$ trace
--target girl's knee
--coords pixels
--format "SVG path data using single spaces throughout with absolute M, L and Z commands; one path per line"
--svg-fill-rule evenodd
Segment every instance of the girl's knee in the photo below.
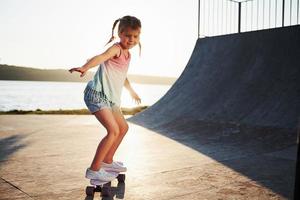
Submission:
M 120 134 L 120 132 L 119 127 L 113 127 L 107 130 L 107 132 L 109 137 L 117 138 Z
M 129 127 L 128 124 L 126 124 L 121 128 L 120 129 L 120 135 L 124 136 L 128 131 Z

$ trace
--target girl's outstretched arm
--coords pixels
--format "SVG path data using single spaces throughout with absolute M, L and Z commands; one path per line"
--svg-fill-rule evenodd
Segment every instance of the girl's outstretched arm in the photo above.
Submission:
M 83 77 L 89 69 L 99 65 L 105 61 L 116 56 L 120 54 L 120 49 L 118 46 L 114 45 L 109 48 L 103 53 L 99 55 L 93 57 L 86 62 L 82 67 L 72 68 L 68 71 L 71 73 L 74 71 L 81 73 L 80 77 Z
M 136 104 L 140 104 L 141 102 L 141 100 L 137 93 L 135 92 L 131 86 L 129 81 L 127 77 L 124 83 L 124 86 L 129 92 L 131 96 L 135 101 Z

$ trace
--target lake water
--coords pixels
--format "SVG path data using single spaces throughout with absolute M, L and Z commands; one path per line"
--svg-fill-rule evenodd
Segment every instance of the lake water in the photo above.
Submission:
M 56 82 L 34 81 L 6 81 L 0 80 L 0 111 L 7 111 L 16 109 L 21 110 L 33 110 L 40 109 L 44 110 L 71 109 L 79 109 L 86 108 L 83 98 L 83 92 L 87 83 L 69 82 Z M 132 86 L 142 99 L 142 105 L 146 105 L 150 106 L 160 99 L 170 88 L 170 85 L 148 85 L 131 83 Z M 134 107 L 135 105 L 126 89 L 124 88 L 122 96 L 122 107 Z

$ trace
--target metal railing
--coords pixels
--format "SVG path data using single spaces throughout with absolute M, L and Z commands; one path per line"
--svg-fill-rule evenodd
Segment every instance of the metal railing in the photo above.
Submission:
M 198 0 L 198 37 L 204 37 L 251 31 L 274 28 L 279 27 L 290 26 L 299 24 L 300 20 L 299 11 L 300 7 L 299 0 Z

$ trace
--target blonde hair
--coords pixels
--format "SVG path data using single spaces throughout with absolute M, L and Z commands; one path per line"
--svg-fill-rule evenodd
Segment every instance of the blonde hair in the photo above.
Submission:
M 114 21 L 112 29 L 112 34 L 110 39 L 109 40 L 106 45 L 113 41 L 115 38 L 114 34 L 114 30 L 118 22 L 119 22 L 118 31 L 118 33 L 122 33 L 125 29 L 129 27 L 130 28 L 134 30 L 141 28 L 141 21 L 137 18 L 136 17 L 127 15 Z M 139 45 L 140 53 L 141 55 L 141 44 L 139 41 Z

